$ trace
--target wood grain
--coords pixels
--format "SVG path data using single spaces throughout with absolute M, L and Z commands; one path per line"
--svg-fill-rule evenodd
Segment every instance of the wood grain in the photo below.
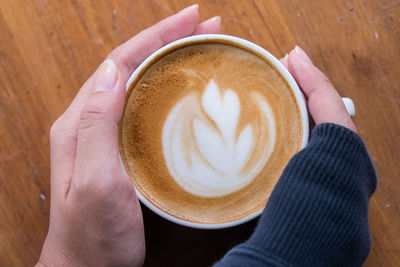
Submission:
M 146 1 L 118 0 L 112 1 L 100 1 L 0 0 L 0 235 L 0 266 L 31 266 L 37 261 L 48 228 L 49 210 L 49 130 L 52 123 L 67 107 L 80 87 L 113 48 L 133 35 L 163 18 L 193 3 L 192 1 Z M 280 58 L 297 44 L 304 48 L 315 62 L 330 78 L 340 93 L 353 99 L 357 109 L 355 121 L 375 163 L 379 178 L 379 187 L 370 202 L 370 221 L 372 237 L 372 249 L 365 266 L 400 266 L 400 169 L 399 165 L 400 159 L 400 0 L 337 0 L 315 1 L 277 0 L 221 1 L 198 1 L 202 20 L 219 14 L 223 20 L 223 33 L 241 37 L 259 44 Z M 255 225 L 254 221 L 235 228 L 216 231 L 203 231 L 184 228 L 165 221 L 144 208 L 147 245 L 146 266 L 184 266 L 188 265 L 207 266 L 222 256 L 228 248 L 246 239 L 250 234 Z

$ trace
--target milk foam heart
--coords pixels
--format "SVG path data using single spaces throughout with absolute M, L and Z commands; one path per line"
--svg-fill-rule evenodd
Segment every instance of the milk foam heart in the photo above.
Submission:
M 211 79 L 201 96 L 195 93 L 190 93 L 177 103 L 169 114 L 165 122 L 162 133 L 162 139 L 163 153 L 168 170 L 176 182 L 185 190 L 195 195 L 203 197 L 220 197 L 238 191 L 247 185 L 257 176 L 268 160 L 275 143 L 275 123 L 273 113 L 265 97 L 255 91 L 249 91 L 247 99 L 240 99 L 236 91 L 226 88 L 221 88 Z M 241 101 L 249 101 L 257 107 L 257 113 L 262 123 L 258 125 L 246 124 L 242 129 L 238 128 L 241 111 Z M 258 143 L 258 135 L 268 133 L 268 139 Z M 256 148 L 259 153 L 254 153 Z

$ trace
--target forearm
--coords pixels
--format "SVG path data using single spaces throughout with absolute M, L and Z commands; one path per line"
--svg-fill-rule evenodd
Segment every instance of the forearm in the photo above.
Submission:
M 368 201 L 376 187 L 376 174 L 364 144 L 359 136 L 353 132 L 343 127 L 331 124 L 323 124 L 314 129 L 309 145 L 292 158 L 271 195 L 265 210 L 253 235 L 247 242 L 231 250 L 219 264 L 224 265 L 236 264 L 243 259 L 248 263 L 254 263 L 278 265 L 305 265 L 309 266 L 318 265 L 360 265 L 367 257 L 369 249 Z

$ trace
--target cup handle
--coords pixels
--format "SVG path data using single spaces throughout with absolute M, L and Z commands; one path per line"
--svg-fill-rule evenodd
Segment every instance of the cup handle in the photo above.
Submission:
M 348 114 L 352 117 L 356 116 L 355 115 L 355 107 L 353 101 L 349 98 L 342 98 L 342 100 L 347 110 Z

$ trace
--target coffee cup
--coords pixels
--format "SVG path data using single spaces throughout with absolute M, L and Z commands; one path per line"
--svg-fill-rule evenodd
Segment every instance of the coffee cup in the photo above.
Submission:
M 138 197 L 145 206 L 165 219 L 184 226 L 203 229 L 216 229 L 229 227 L 245 223 L 261 214 L 270 194 L 289 159 L 297 152 L 306 146 L 309 138 L 309 125 L 307 109 L 300 90 L 294 79 L 285 67 L 272 55 L 262 48 L 246 40 L 228 35 L 207 34 L 184 38 L 169 44 L 156 51 L 139 66 L 128 80 L 125 109 L 119 127 L 119 139 L 121 163 L 131 178 Z M 343 99 L 347 109 L 354 116 L 354 105 L 350 99 Z

